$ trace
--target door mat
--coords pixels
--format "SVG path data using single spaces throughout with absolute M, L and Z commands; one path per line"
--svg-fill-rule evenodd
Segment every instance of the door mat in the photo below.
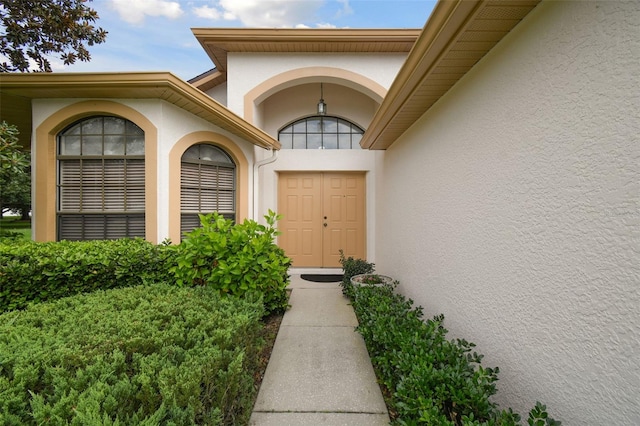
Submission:
M 302 274 L 301 277 L 304 280 L 314 282 L 330 283 L 335 282 L 341 282 L 343 278 L 343 274 Z

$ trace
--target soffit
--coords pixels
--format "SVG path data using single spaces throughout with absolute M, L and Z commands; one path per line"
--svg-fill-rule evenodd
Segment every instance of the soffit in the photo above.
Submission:
M 488 52 L 507 34 L 538 4 L 541 0 L 439 0 L 415 45 L 391 86 L 388 93 L 375 115 L 361 142 L 362 148 L 377 149 L 386 149 L 390 146 L 456 83 Z
M 12 100 L 21 99 L 23 104 L 25 100 L 37 99 L 61 98 L 144 99 L 162 99 L 260 147 L 279 149 L 280 145 L 278 141 L 233 113 L 207 95 L 170 73 L 166 72 L 155 72 L 151 73 L 46 73 L 0 74 L 0 102 L 1 116 L 10 115 L 12 108 Z
M 227 52 L 274 53 L 406 53 L 410 51 L 420 33 L 420 29 L 270 29 L 222 28 L 192 28 L 193 33 L 216 66 L 216 69 L 223 73 L 227 72 Z
M 219 72 L 216 68 L 213 69 L 193 78 L 187 81 L 188 83 L 205 92 L 210 89 L 226 81 L 227 77 L 226 73 Z

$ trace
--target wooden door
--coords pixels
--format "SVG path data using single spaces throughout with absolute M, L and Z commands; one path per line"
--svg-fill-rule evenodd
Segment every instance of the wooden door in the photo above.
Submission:
M 347 257 L 351 256 L 355 258 L 365 258 L 365 190 L 365 178 L 363 174 L 349 173 L 325 173 L 323 177 L 323 267 L 339 267 L 339 251 L 342 250 Z
M 345 255 L 365 259 L 365 177 L 363 173 L 317 172 L 287 172 L 279 174 L 278 195 L 278 212 L 284 216 L 279 225 L 280 234 L 278 242 L 292 260 L 294 267 L 339 267 L 339 249 L 343 250 Z

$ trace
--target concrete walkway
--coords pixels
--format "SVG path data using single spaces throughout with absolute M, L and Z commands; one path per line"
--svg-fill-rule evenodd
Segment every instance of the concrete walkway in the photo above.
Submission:
M 291 275 L 290 309 L 285 313 L 257 399 L 249 424 L 257 426 L 352 425 L 372 426 L 387 425 L 389 421 L 386 407 L 381 393 L 362 337 L 354 330 L 357 320 L 347 298 L 343 296 L 338 283 L 315 283 L 302 280 L 299 275 Z

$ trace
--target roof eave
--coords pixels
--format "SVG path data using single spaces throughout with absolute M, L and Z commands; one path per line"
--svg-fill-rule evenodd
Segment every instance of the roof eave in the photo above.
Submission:
M 285 28 L 275 29 L 253 28 L 191 28 L 192 32 L 207 54 L 220 72 L 227 73 L 227 52 L 267 52 L 271 53 L 314 52 L 379 53 L 384 52 L 398 52 L 407 53 L 419 35 L 421 29 L 299 29 Z
M 367 149 L 385 150 L 389 147 L 471 69 L 488 52 L 540 2 L 540 0 L 439 0 L 421 34 L 400 70 L 362 139 L 361 146 Z M 474 35 L 481 34 L 482 41 L 472 45 L 468 41 Z M 466 52 L 461 60 L 459 52 Z
M 70 98 L 111 98 L 162 99 L 256 145 L 266 149 L 280 149 L 280 143 L 272 137 L 235 114 L 198 89 L 168 72 L 145 72 L 140 73 L 50 73 L 4 74 L 0 75 L 0 96 L 16 96 L 23 99 Z M 4 115 L 4 110 L 11 107 L 3 102 L 0 106 Z

